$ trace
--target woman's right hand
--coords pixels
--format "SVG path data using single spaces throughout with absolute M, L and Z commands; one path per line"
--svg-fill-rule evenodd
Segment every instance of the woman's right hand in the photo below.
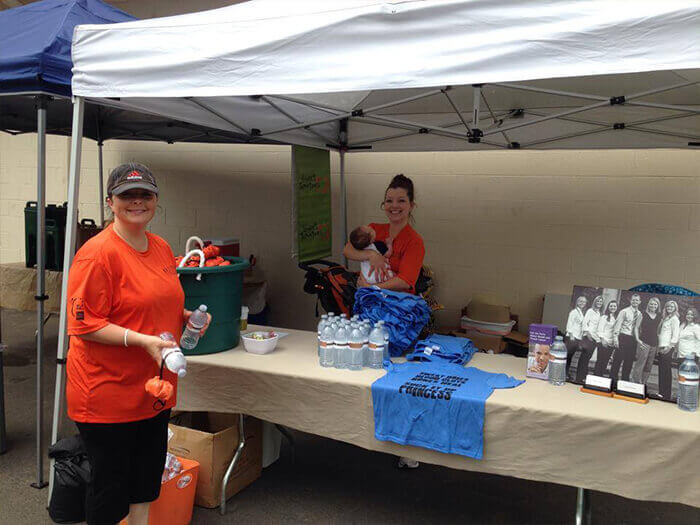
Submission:
M 158 365 L 160 367 L 162 363 L 162 353 L 163 349 L 177 347 L 177 343 L 173 341 L 166 341 L 157 336 L 139 334 L 139 339 L 137 343 L 151 356 Z
M 377 252 L 371 250 L 368 261 L 371 268 L 369 272 L 370 276 L 374 276 L 375 280 L 380 281 L 386 280 L 387 274 L 387 262 L 385 257 Z

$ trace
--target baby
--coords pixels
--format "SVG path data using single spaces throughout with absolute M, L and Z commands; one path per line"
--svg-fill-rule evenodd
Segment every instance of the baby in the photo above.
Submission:
M 386 242 L 376 241 L 376 232 L 370 226 L 359 226 L 350 233 L 350 242 L 353 247 L 358 250 L 372 250 L 379 253 L 388 259 L 392 253 L 392 241 L 388 238 Z M 377 284 L 382 282 L 374 272 L 370 274 L 371 268 L 369 261 L 361 261 L 361 273 L 368 284 Z M 386 264 L 387 271 L 385 280 L 391 279 L 394 275 L 390 268 L 388 260 Z

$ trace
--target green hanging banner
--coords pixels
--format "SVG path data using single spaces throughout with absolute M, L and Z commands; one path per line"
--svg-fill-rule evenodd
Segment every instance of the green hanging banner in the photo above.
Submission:
M 294 227 L 294 240 L 295 254 L 300 262 L 326 257 L 332 255 L 332 222 L 331 199 L 330 160 L 330 151 L 302 146 L 292 146 L 293 213 Z

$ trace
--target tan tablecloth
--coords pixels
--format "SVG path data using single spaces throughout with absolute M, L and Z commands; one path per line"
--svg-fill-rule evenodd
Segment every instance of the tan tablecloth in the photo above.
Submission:
M 8 263 L 0 265 L 0 307 L 25 311 L 36 311 L 36 306 L 36 268 L 26 268 L 24 263 Z M 45 275 L 45 290 L 49 298 L 45 303 L 45 313 L 59 313 L 63 272 L 46 270 Z
M 552 387 L 545 381 L 530 379 L 515 389 L 496 390 L 486 403 L 484 459 L 479 460 L 375 440 L 371 384 L 385 372 L 367 369 L 357 372 L 321 368 L 318 363 L 315 333 L 282 329 L 291 334 L 280 340 L 274 353 L 262 356 L 246 353 L 242 346 L 222 353 L 188 358 L 188 375 L 180 382 L 178 408 L 185 410 L 208 410 L 226 412 L 240 412 L 306 432 L 350 443 L 367 449 L 408 456 L 424 462 L 460 469 L 478 471 L 599 490 L 635 499 L 675 502 L 700 507 L 700 412 L 685 413 L 669 403 L 654 401 L 643 405 L 581 393 L 575 385 Z M 470 364 L 484 370 L 524 378 L 525 360 L 508 355 L 476 354 Z

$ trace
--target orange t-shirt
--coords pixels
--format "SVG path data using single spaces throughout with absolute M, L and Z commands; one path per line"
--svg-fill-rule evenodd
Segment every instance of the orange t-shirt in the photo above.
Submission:
M 115 233 L 111 225 L 102 232 L 88 241 L 76 255 L 69 274 L 67 313 L 70 342 L 67 363 L 66 396 L 69 416 L 73 421 L 89 423 L 119 423 L 151 418 L 160 412 L 154 409 L 155 397 L 145 391 L 145 382 L 159 373 L 159 368 L 144 348 L 105 345 L 88 341 L 78 336 L 97 331 L 110 323 L 149 335 L 157 335 L 167 330 L 179 339 L 183 327 L 184 293 L 176 273 L 173 253 L 166 241 L 148 232 L 148 249 L 144 252 L 136 251 Z M 177 376 L 164 368 L 164 377 L 177 388 Z M 176 399 L 174 395 L 162 409 L 174 407 Z
M 408 223 L 393 240 L 392 247 L 392 253 L 389 259 L 390 266 L 395 275 L 411 286 L 409 293 L 415 293 L 415 285 L 421 270 L 425 253 L 424 243 L 422 238 Z M 369 225 L 376 233 L 376 240 L 384 242 L 389 238 L 389 223 L 384 224 L 372 223 Z

